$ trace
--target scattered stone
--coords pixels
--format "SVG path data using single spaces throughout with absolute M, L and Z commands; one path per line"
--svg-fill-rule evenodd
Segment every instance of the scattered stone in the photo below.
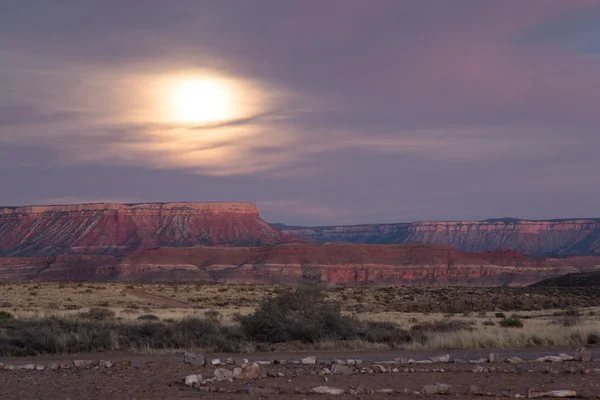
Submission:
M 288 362 L 286 360 L 282 359 L 277 359 L 279 360 L 275 360 L 274 359 L 273 364 L 278 365 L 284 365 Z
M 72 363 L 74 367 L 81 368 L 90 367 L 94 365 L 94 361 L 90 360 L 73 360 Z
M 582 361 L 587 362 L 591 360 L 591 354 L 590 350 L 584 347 L 581 347 L 576 350 L 574 358 L 577 361 Z
M 301 363 L 307 365 L 312 364 L 316 364 L 316 357 L 312 356 L 311 356 L 301 359 Z
M 231 357 L 230 357 L 226 359 L 225 362 L 226 365 L 234 365 L 236 364 L 235 360 Z
M 384 366 L 380 364 L 375 364 L 372 369 L 373 369 L 374 372 L 381 373 L 385 373 L 389 372 L 389 369 Z
M 564 361 L 562 357 L 558 356 L 544 356 L 546 357 L 541 357 L 536 359 L 535 361 L 538 362 L 560 362 Z
M 346 365 L 347 363 L 347 361 L 342 359 L 336 359 L 332 362 L 335 364 Z
M 61 364 L 60 367 L 60 369 L 69 369 L 71 368 L 71 364 Z
M 262 396 L 276 394 L 280 394 L 281 392 L 282 391 L 278 388 L 272 387 L 258 387 L 248 386 L 238 390 L 239 393 L 249 394 L 251 395 Z
M 188 352 L 184 352 L 184 363 L 189 364 L 201 366 L 205 366 L 205 357 L 201 354 Z
M 224 381 L 233 378 L 233 372 L 225 368 L 216 368 L 214 371 L 214 378 L 218 381 Z
M 483 391 L 476 385 L 469 385 L 468 392 L 468 394 L 479 396 L 483 395 Z
M 192 388 L 195 390 L 202 392 L 215 392 L 216 390 L 217 389 L 213 386 L 208 384 L 204 384 L 200 382 L 196 382 L 198 383 L 193 383 Z
M 527 395 L 528 398 L 539 398 L 544 397 L 559 398 L 563 398 L 576 397 L 577 395 L 575 391 L 569 390 L 559 390 L 545 391 L 538 389 L 529 389 Z
M 259 365 L 271 365 L 272 363 L 271 361 L 267 360 L 263 360 L 259 361 L 254 362 Z
M 4 364 L 2 365 L 0 365 L 1 368 L 5 370 L 14 370 L 15 368 L 15 366 L 14 365 Z
M 319 387 L 315 387 L 310 390 L 311 393 L 320 394 L 341 395 L 345 393 L 344 389 L 334 387 L 324 386 L 317 386 Z
M 447 355 L 437 356 L 431 357 L 431 361 L 434 363 L 446 363 L 450 362 L 450 356 L 449 354 L 445 354 Z
M 331 372 L 334 374 L 346 375 L 350 375 L 354 373 L 354 369 L 344 364 L 333 364 L 331 368 Z
M 566 353 L 562 353 L 558 356 L 564 361 L 570 361 L 575 360 L 575 357 L 567 354 Z
M 390 394 L 394 393 L 394 389 L 388 388 L 384 388 L 376 391 L 378 393 L 386 394 Z
M 476 364 L 480 364 L 488 362 L 488 359 L 484 358 L 481 358 L 477 360 L 469 360 L 469 363 Z
M 363 362 L 363 360 L 359 359 L 348 359 L 347 361 L 347 365 L 361 365 Z
M 516 365 L 515 368 L 516 371 L 519 372 L 534 372 L 534 370 L 524 365 Z
M 199 383 L 202 379 L 202 375 L 192 374 L 194 375 L 189 375 L 184 378 L 183 380 L 185 385 L 191 387 L 192 387 L 194 383 Z
M 45 368 L 45 365 L 41 364 L 37 364 L 36 366 L 36 370 L 45 370 L 46 366 Z
M 18 369 L 29 370 L 35 370 L 36 367 L 35 364 L 28 364 L 24 365 L 18 368 Z
M 394 359 L 396 363 L 401 364 L 406 364 L 408 360 L 404 358 L 396 358 Z
M 479 365 L 477 365 L 473 370 L 474 373 L 481 373 L 485 372 L 485 368 L 483 366 Z
M 505 362 L 510 363 L 520 363 L 524 361 L 521 358 L 517 357 L 508 357 Z
M 415 362 L 417 364 L 431 364 L 434 362 L 431 360 L 420 360 Z
M 118 360 L 120 361 L 115 361 L 113 364 L 113 366 L 118 368 L 131 367 L 132 365 L 132 364 L 131 360 Z
M 98 362 L 98 366 L 100 367 L 107 368 L 111 368 L 113 365 L 113 363 L 109 360 L 101 360 Z
M 216 358 L 217 359 L 212 359 L 211 361 L 211 365 L 216 366 L 221 365 L 221 363 L 222 363 L 220 359 Z
M 434 385 L 427 385 L 422 388 L 421 393 L 427 395 L 439 394 L 442 395 L 449 395 L 451 386 L 447 384 L 443 383 L 438 383 Z
M 261 377 L 261 366 L 257 363 L 254 363 L 246 365 L 236 368 L 235 367 L 232 373 L 232 377 L 236 379 L 251 380 L 257 379 Z
M 321 376 L 327 375 L 331 375 L 332 373 L 332 371 L 328 368 L 324 368 L 320 371 L 319 375 L 323 375 Z

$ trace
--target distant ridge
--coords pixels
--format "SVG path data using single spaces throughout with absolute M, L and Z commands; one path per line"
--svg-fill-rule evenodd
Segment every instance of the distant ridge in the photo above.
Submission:
M 564 219 L 543 220 L 539 221 L 513 218 L 495 218 L 482 221 L 434 221 L 403 223 L 353 225 L 345 226 L 295 227 L 276 224 L 277 228 L 284 232 L 303 238 L 320 242 L 340 242 L 374 244 L 397 244 L 420 243 L 449 245 L 460 250 L 472 252 L 492 251 L 502 249 L 514 250 L 527 255 L 600 255 L 600 218 Z

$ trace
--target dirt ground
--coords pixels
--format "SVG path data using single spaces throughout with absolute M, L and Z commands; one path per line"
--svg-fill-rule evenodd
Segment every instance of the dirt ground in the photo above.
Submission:
M 270 375 L 281 371 L 285 377 L 266 377 L 249 382 L 214 383 L 215 388 L 224 392 L 199 392 L 180 383 L 183 377 L 190 374 L 201 374 L 205 377 L 212 377 L 215 367 L 196 367 L 178 362 L 161 360 L 159 356 L 153 361 L 136 362 L 132 367 L 115 367 L 108 369 L 80 369 L 32 371 L 24 370 L 9 371 L 0 369 L 0 398 L 7 400 L 20 399 L 150 399 L 231 399 L 254 398 L 273 399 L 285 397 L 290 399 L 321 398 L 365 399 L 415 398 L 425 385 L 444 383 L 452 385 L 449 397 L 469 398 L 474 397 L 492 398 L 526 396 L 529 389 L 538 388 L 549 390 L 575 390 L 580 398 L 600 398 L 600 362 L 569 362 L 553 364 L 544 363 L 502 364 L 483 364 L 487 369 L 495 365 L 496 370 L 492 372 L 473 372 L 474 365 L 469 363 L 413 365 L 415 372 L 404 372 L 403 367 L 397 372 L 367 374 L 318 376 L 318 372 L 329 365 L 315 365 L 309 366 L 293 364 L 263 366 L 262 371 Z M 340 396 L 309 394 L 307 390 L 322 385 L 343 388 L 347 393 Z M 242 394 L 234 390 L 250 387 L 258 388 L 276 388 L 279 394 Z M 381 389 L 394 389 L 392 394 L 376 392 Z M 363 390 L 362 394 L 349 394 L 350 389 Z M 439 397 L 437 394 L 423 397 Z M 445 372 L 438 372 L 441 367 Z

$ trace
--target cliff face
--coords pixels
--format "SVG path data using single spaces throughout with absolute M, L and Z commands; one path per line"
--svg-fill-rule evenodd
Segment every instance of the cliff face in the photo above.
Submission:
M 536 221 L 514 220 L 493 220 L 473 222 L 420 222 L 396 224 L 380 224 L 307 228 L 292 227 L 288 228 L 284 226 L 280 229 L 293 235 L 321 242 L 375 243 L 380 244 L 403 243 L 420 243 L 443 244 L 465 251 L 478 252 L 508 249 L 531 255 L 587 255 L 600 254 L 600 220 L 584 220 Z
M 94 256 L 68 255 L 32 258 L 0 258 L 0 281 L 50 281 L 73 280 L 102 281 L 205 281 L 239 283 L 284 283 L 317 282 L 351 285 L 527 285 L 540 280 L 579 271 L 600 268 L 600 257 L 542 258 L 525 257 L 513 252 L 465 253 L 446 246 L 431 245 L 284 244 L 286 245 L 251 247 L 221 247 L 161 248 L 138 252 L 123 256 Z
M 257 207 L 251 203 L 149 203 L 145 204 L 93 204 L 58 206 L 40 206 L 9 208 L 0 208 L 0 254 L 7 256 L 42 256 L 62 254 L 122 254 L 137 249 L 164 246 L 229 245 L 250 245 L 271 244 L 298 241 L 292 237 L 273 228 L 259 218 Z

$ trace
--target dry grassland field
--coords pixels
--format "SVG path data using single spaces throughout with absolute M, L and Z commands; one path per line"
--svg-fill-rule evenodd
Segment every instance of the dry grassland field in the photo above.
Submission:
M 237 332 L 239 325 L 238 315 L 244 316 L 253 312 L 263 298 L 271 298 L 280 291 L 291 291 L 292 287 L 210 284 L 29 283 L 25 284 L 4 284 L 0 286 L 0 311 L 4 317 L 0 330 L 0 341 L 12 341 L 11 345 L 0 346 L 3 355 L 58 353 L 78 351 L 109 351 L 162 352 L 193 348 L 208 351 L 247 351 L 287 349 L 349 350 L 366 349 L 445 349 L 524 348 L 593 345 L 600 342 L 600 294 L 595 289 L 526 288 L 423 288 L 399 287 L 367 288 L 324 288 L 325 301 L 339 304 L 342 315 L 365 324 L 359 334 L 348 335 L 326 332 L 317 336 L 276 339 Z M 56 324 L 45 340 L 45 345 L 14 342 L 15 336 L 36 329 L 36 323 L 48 321 Z M 201 328 L 223 337 L 209 340 L 187 337 L 185 333 L 176 333 L 182 324 L 209 324 Z M 96 331 L 126 329 L 127 342 L 113 336 L 107 343 L 95 338 Z M 186 339 L 161 341 L 161 335 L 184 335 Z M 147 337 L 138 331 L 145 327 L 157 331 Z

